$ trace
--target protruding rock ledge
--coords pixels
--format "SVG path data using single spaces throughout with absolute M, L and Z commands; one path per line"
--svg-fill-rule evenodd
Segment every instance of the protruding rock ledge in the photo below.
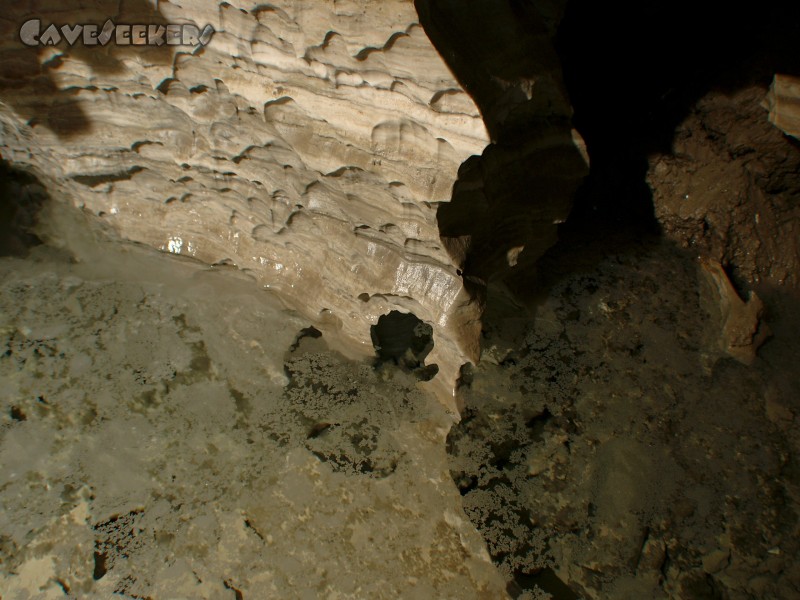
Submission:
M 438 365 L 437 383 L 450 396 L 462 363 L 478 360 L 482 288 L 489 277 L 522 261 L 533 261 L 555 240 L 555 227 L 569 212 L 571 193 L 586 171 L 569 122 L 571 112 L 560 82 L 558 62 L 549 46 L 555 27 L 514 26 L 509 35 L 529 35 L 512 57 L 513 38 L 496 47 L 483 31 L 468 53 L 461 41 L 436 34 L 439 48 L 479 106 L 452 73 L 428 38 L 445 3 L 433 7 L 433 20 L 419 17 L 411 0 L 355 0 L 343 3 L 309 3 L 292 0 L 193 3 L 190 11 L 173 3 L 126 2 L 124 15 L 118 3 L 102 0 L 80 9 L 44 2 L 35 16 L 46 24 L 107 22 L 210 25 L 215 33 L 206 46 L 24 46 L 14 28 L 30 17 L 22 6 L 8 8 L 0 48 L 0 152 L 9 162 L 35 170 L 52 194 L 92 213 L 120 237 L 212 264 L 231 264 L 247 272 L 313 321 L 354 344 L 356 352 L 373 354 L 369 328 L 392 310 L 411 313 L 434 328 L 434 346 L 425 363 Z M 516 22 L 510 5 L 492 13 L 498 27 Z M 502 69 L 530 50 L 534 54 L 516 70 Z M 472 54 L 485 52 L 485 59 L 471 65 Z

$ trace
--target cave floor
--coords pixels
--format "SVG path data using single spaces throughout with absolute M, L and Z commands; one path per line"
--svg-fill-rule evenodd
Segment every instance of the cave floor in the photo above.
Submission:
M 725 355 L 719 343 L 721 324 L 710 310 L 696 261 L 661 240 L 601 246 L 562 244 L 542 261 L 538 279 L 511 288 L 495 285 L 490 289 L 481 363 L 463 371 L 460 391 L 464 406 L 460 424 L 418 386 L 411 373 L 346 360 L 328 348 L 322 335 L 239 272 L 161 256 L 135 246 L 109 243 L 64 213 L 57 246 L 34 247 L 25 258 L 0 257 L 0 598 L 97 598 L 588 598 L 800 598 L 798 514 L 798 376 L 792 371 L 799 344 L 796 303 L 784 290 L 762 290 L 773 335 L 749 367 Z
M 66 240 L 67 248 L 37 247 L 25 258 L 0 258 L 0 598 L 8 600 L 64 598 L 243 599 L 282 598 L 502 598 L 505 587 L 477 531 L 464 516 L 459 494 L 449 475 L 445 439 L 453 418 L 406 374 L 349 361 L 329 350 L 317 332 L 238 271 L 207 267 L 132 246 L 103 242 L 81 224 L 61 225 L 56 239 Z
M 725 355 L 719 342 L 723 325 L 710 302 L 704 276 L 694 257 L 661 240 L 613 240 L 595 236 L 591 241 L 561 244 L 542 261 L 537 280 L 515 283 L 516 295 L 501 285 L 490 290 L 481 363 L 464 375 L 462 421 L 452 429 L 448 439 L 452 475 L 463 495 L 465 510 L 484 536 L 514 598 L 623 599 L 635 598 L 726 599 L 800 598 L 799 484 L 797 415 L 800 408 L 800 381 L 794 363 L 800 354 L 797 297 L 780 287 L 758 289 L 768 308 L 765 317 L 773 332 L 749 367 Z M 519 290 L 538 290 L 526 298 Z

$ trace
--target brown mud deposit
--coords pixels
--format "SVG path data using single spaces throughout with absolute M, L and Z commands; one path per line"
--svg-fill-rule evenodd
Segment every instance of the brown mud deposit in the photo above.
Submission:
M 491 563 L 481 539 L 465 517 L 447 468 L 445 436 L 454 418 L 429 394 L 417 388 L 417 377 L 395 366 L 350 362 L 328 348 L 323 335 L 240 272 L 164 256 L 144 248 L 105 240 L 87 221 L 61 205 L 43 210 L 47 244 L 26 249 L 27 257 L 0 257 L 0 596 L 3 600 L 145 598 L 228 599 L 279 598 L 498 598 L 504 585 Z
M 647 180 L 652 190 L 655 214 L 666 236 L 696 253 L 711 257 L 728 267 L 735 281 L 741 285 L 764 280 L 798 287 L 800 270 L 800 154 L 797 143 L 768 121 L 765 106 L 767 91 L 763 86 L 749 86 L 734 93 L 713 92 L 702 98 L 676 130 L 672 152 L 651 157 Z

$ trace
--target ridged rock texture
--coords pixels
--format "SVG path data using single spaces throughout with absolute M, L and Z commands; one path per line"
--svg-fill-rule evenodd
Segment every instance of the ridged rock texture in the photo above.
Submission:
M 251 1 L 174 3 L 86 2 L 81 10 L 53 2 L 7 7 L 2 20 L 2 156 L 13 163 L 33 168 L 56 194 L 100 217 L 118 236 L 212 264 L 231 264 L 250 273 L 300 311 L 371 352 L 369 326 L 392 309 L 412 312 L 435 327 L 435 346 L 427 362 L 439 364 L 443 380 L 453 382 L 461 363 L 477 357 L 480 304 L 471 302 L 454 263 L 440 242 L 436 219 L 437 204 L 449 200 L 460 164 L 486 147 L 488 135 L 476 105 L 461 88 L 423 31 L 411 0 L 307 2 L 281 0 L 268 4 Z M 43 24 L 114 23 L 210 24 L 216 31 L 208 46 L 76 46 L 24 47 L 19 40 L 19 24 L 36 16 Z
M 774 78 L 767 97 L 766 106 L 770 111 L 769 116 L 770 122 L 787 134 L 800 140 L 800 78 L 782 74 L 776 74 Z
M 425 362 L 438 365 L 437 390 L 450 394 L 462 363 L 478 360 L 482 300 L 486 282 L 520 263 L 536 260 L 555 240 L 556 227 L 569 213 L 572 195 L 586 172 L 585 150 L 570 124 L 571 112 L 551 42 L 561 13 L 556 5 L 522 9 L 514 3 L 474 2 L 467 8 L 449 1 L 359 0 L 308 3 L 296 0 L 180 3 L 100 0 L 66 8 L 52 1 L 17 4 L 3 12 L 0 57 L 0 153 L 15 166 L 33 169 L 54 197 L 69 201 L 101 219 L 120 237 L 209 263 L 236 265 L 327 331 L 338 331 L 343 348 L 371 354 L 370 327 L 391 310 L 411 312 L 434 328 L 434 348 Z M 206 46 L 85 46 L 81 44 L 27 47 L 20 42 L 20 24 L 39 17 L 41 26 L 103 22 L 213 26 L 215 33 Z

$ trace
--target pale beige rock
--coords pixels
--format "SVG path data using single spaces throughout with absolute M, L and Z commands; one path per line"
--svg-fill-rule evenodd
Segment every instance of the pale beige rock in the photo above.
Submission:
M 788 135 L 800 139 L 800 78 L 782 74 L 775 74 L 765 101 L 765 106 L 769 111 L 769 121 Z
M 437 204 L 449 200 L 460 164 L 471 155 L 481 153 L 489 139 L 477 108 L 449 71 L 421 28 L 412 0 L 329 2 L 277 1 L 267 5 L 253 1 L 221 2 L 204 0 L 187 7 L 170 2 L 134 7 L 124 22 L 140 17 L 146 22 L 210 24 L 217 31 L 205 48 L 70 48 L 65 45 L 37 49 L 22 48 L 16 33 L 24 7 L 8 6 L 3 27 L 0 153 L 13 163 L 35 169 L 55 197 L 64 198 L 96 215 L 121 237 L 207 262 L 235 264 L 305 314 L 356 342 L 356 351 L 371 353 L 369 327 L 390 310 L 410 311 L 434 327 L 435 346 L 427 361 L 440 365 L 439 381 L 451 387 L 463 362 L 477 360 L 480 308 L 465 291 L 457 266 L 441 244 L 436 217 Z M 99 2 L 90 9 L 60 9 L 56 2 L 39 5 L 42 23 L 72 23 L 81 16 L 93 23 L 117 17 L 117 3 Z
M 708 259 L 700 259 L 701 272 L 705 276 L 708 286 L 705 302 L 710 311 L 718 316 L 721 328 L 719 342 L 721 350 L 738 361 L 747 365 L 752 364 L 756 357 L 757 350 L 770 335 L 769 327 L 762 321 L 763 303 L 754 292 L 751 292 L 747 301 L 742 300 L 737 293 L 724 270 L 718 262 Z

